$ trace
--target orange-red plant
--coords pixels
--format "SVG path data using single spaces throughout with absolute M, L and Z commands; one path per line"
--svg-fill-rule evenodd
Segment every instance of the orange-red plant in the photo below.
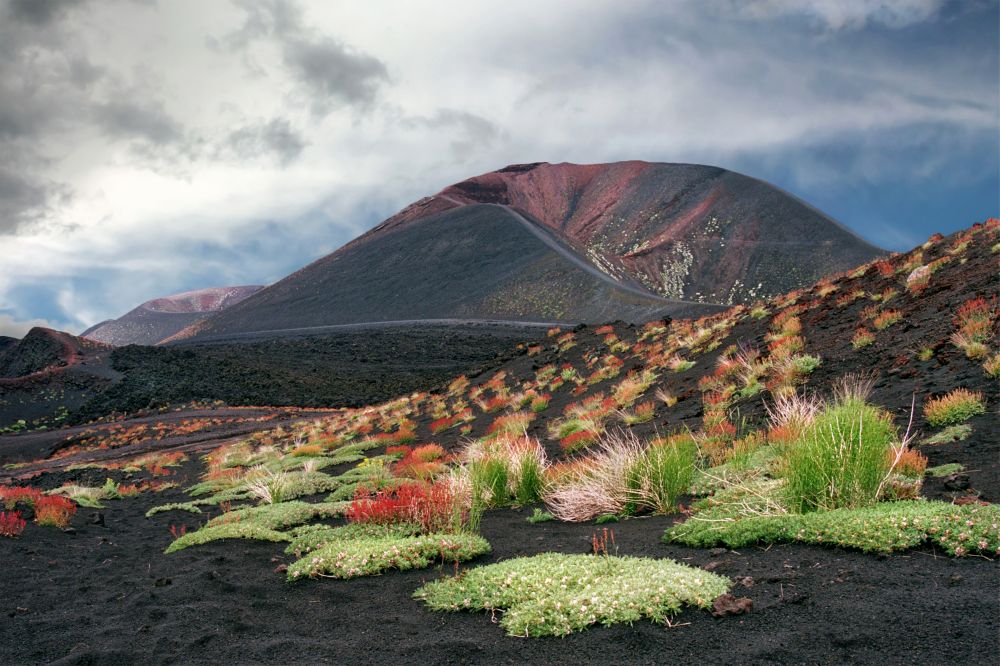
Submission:
M 42 492 L 34 488 L 23 486 L 8 487 L 4 486 L 0 486 L 0 500 L 4 505 L 6 509 L 11 510 L 18 504 L 24 504 L 30 506 L 34 506 L 39 498 L 43 496 Z
M 20 535 L 26 527 L 26 521 L 22 519 L 20 510 L 12 512 L 0 512 L 0 536 L 9 537 L 15 537 Z
M 72 500 L 58 495 L 42 496 L 35 504 L 35 522 L 40 525 L 53 526 L 63 528 L 67 527 L 76 510 L 76 505 Z

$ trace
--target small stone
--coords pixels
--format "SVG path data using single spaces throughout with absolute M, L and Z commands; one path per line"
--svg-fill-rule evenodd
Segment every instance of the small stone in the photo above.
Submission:
M 157 578 L 154 583 L 154 587 L 164 587 L 172 584 L 172 580 L 169 578 Z
M 970 486 L 970 480 L 968 475 L 963 473 L 955 473 L 944 478 L 944 488 L 947 490 L 957 491 L 962 490 L 967 490 Z
M 753 606 L 752 600 L 747 597 L 743 597 L 737 598 L 732 595 L 727 593 L 716 598 L 713 602 L 713 607 L 712 614 L 716 617 L 723 617 L 733 615 L 738 615 L 750 612 Z

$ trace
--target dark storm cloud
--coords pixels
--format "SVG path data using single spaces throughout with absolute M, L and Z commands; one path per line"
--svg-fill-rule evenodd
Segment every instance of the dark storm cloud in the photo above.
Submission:
M 290 164 L 300 155 L 306 144 L 305 140 L 293 128 L 287 119 L 275 118 L 269 121 L 245 126 L 230 133 L 222 143 L 218 154 L 223 157 L 230 155 L 242 160 L 262 158 L 271 158 L 283 166 Z
M 10 0 L 7 4 L 7 14 L 14 20 L 38 26 L 45 26 L 61 18 L 67 10 L 84 3 L 87 0 Z
M 310 98 L 313 112 L 317 115 L 324 115 L 339 107 L 347 106 L 368 107 L 374 102 L 382 85 L 389 81 L 388 69 L 381 60 L 330 36 L 320 34 L 305 25 L 299 5 L 288 0 L 274 0 L 270 2 L 237 2 L 247 15 L 242 27 L 220 41 L 231 50 L 245 50 L 258 40 L 271 39 L 280 47 L 286 69 Z
M 460 161 L 466 161 L 479 151 L 493 146 L 502 134 L 500 128 L 493 122 L 479 115 L 466 111 L 455 109 L 441 109 L 428 117 L 407 117 L 400 121 L 403 126 L 411 128 L 429 128 L 444 141 L 447 141 L 455 158 Z
M 313 93 L 314 102 L 318 109 L 323 110 L 338 102 L 350 105 L 368 105 L 373 101 L 380 85 L 388 80 L 388 72 L 384 64 L 372 56 L 357 51 L 329 37 L 315 40 L 297 39 L 286 42 L 284 48 L 284 61 L 291 73 Z
M 58 189 L 40 179 L 28 177 L 0 165 L 0 235 L 13 232 L 23 225 L 33 221 L 46 210 L 51 199 L 57 195 Z
M 123 100 L 116 100 L 96 105 L 94 109 L 94 118 L 100 128 L 111 137 L 131 139 L 142 139 L 156 145 L 172 144 L 182 140 L 184 133 L 182 125 L 167 113 L 162 104 L 154 102 L 140 103 Z

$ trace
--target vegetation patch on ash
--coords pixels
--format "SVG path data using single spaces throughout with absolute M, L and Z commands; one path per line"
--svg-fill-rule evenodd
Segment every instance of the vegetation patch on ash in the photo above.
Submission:
M 741 660 L 751 663 L 935 663 L 948 654 L 968 663 L 989 663 L 995 642 L 1000 538 L 997 357 L 999 350 L 996 258 L 1000 251 L 1000 222 L 993 220 L 948 238 L 935 237 L 911 252 L 867 264 L 800 290 L 697 320 L 551 330 L 501 365 L 378 404 L 324 413 L 227 441 L 177 473 L 182 486 L 130 488 L 118 474 L 148 466 L 121 454 L 88 460 L 85 446 L 63 477 L 22 479 L 33 488 L 8 487 L 2 498 L 32 524 L 10 520 L 0 552 L 16 574 L 0 580 L 0 594 L 14 603 L 9 659 L 42 661 L 63 657 L 69 644 L 80 662 L 155 658 L 165 650 L 175 659 L 199 660 L 207 643 L 262 661 L 306 652 L 317 660 L 457 661 L 471 657 L 509 661 L 615 662 L 627 658 L 652 663 Z M 37 489 L 121 509 L 114 533 L 77 515 L 69 517 L 75 538 L 33 519 Z M 67 601 L 65 589 L 89 590 L 87 580 L 109 598 L 106 614 L 85 614 L 91 600 L 81 594 Z M 559 641 L 521 637 L 571 634 Z

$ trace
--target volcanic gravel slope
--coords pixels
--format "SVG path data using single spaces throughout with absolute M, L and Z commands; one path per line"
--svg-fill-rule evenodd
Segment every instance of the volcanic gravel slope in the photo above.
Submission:
M 30 330 L 23 338 L 0 348 L 0 427 L 21 419 L 28 421 L 39 418 L 50 418 L 58 412 L 75 409 L 91 398 L 96 393 L 113 383 L 118 374 L 110 368 L 111 347 L 102 343 L 46 328 L 37 327 Z
M 458 183 L 411 205 L 348 244 L 221 314 L 189 327 L 177 337 L 200 337 L 263 330 L 400 319 L 459 318 L 586 322 L 613 320 L 644 321 L 660 315 L 689 316 L 707 313 L 692 303 L 731 305 L 781 293 L 812 283 L 821 276 L 861 264 L 883 253 L 815 209 L 766 183 L 724 169 L 696 165 L 627 162 L 601 165 L 547 164 L 516 165 Z
M 72 533 L 30 525 L 19 539 L 0 539 L 5 575 L 0 578 L 0 660 L 4 663 L 272 663 L 502 663 L 993 664 L 998 653 L 1000 586 L 997 562 L 983 557 L 953 558 L 930 546 L 882 557 L 845 549 L 789 544 L 728 549 L 694 549 L 662 543 L 661 535 L 684 515 L 631 519 L 613 525 L 619 555 L 674 558 L 733 578 L 734 594 L 753 600 L 750 614 L 715 619 L 704 611 L 684 610 L 669 629 L 649 622 L 593 628 L 561 639 L 512 639 L 484 613 L 437 613 L 411 598 L 422 582 L 453 573 L 450 566 L 344 581 L 320 579 L 288 584 L 279 566 L 288 562 L 282 545 L 242 541 L 217 542 L 166 556 L 161 553 L 172 539 L 170 528 L 196 528 L 206 517 L 174 512 L 144 518 L 150 507 L 189 498 L 180 488 L 110 503 L 100 516 L 83 508 L 74 519 Z M 917 446 L 933 466 L 954 461 L 966 467 L 963 484 L 927 478 L 922 494 L 935 499 L 1000 499 L 1000 383 L 986 376 L 980 360 L 970 359 L 950 341 L 956 309 L 974 298 L 997 299 L 1000 222 L 992 221 L 988 229 L 931 242 L 924 248 L 776 300 L 759 320 L 742 308 L 697 323 L 675 323 L 677 330 L 695 332 L 718 325 L 715 350 L 688 351 L 694 367 L 679 373 L 663 373 L 656 385 L 679 398 L 674 407 L 658 404 L 653 421 L 633 428 L 640 436 L 702 425 L 703 407 L 698 381 L 714 373 L 716 357 L 731 343 L 763 348 L 774 317 L 793 307 L 801 322 L 805 351 L 823 358 L 803 389 L 826 393 L 839 376 L 866 371 L 876 375 L 871 400 L 891 411 L 905 429 L 914 398 Z M 494 550 L 466 567 L 542 552 L 588 553 L 594 524 L 525 523 L 530 508 L 487 512 L 481 530 Z M 587 368 L 587 359 L 611 354 L 606 333 L 582 327 L 572 332 L 572 348 L 556 337 L 525 347 L 521 355 L 471 379 L 471 387 L 495 379 L 502 370 L 505 383 L 529 381 L 550 364 Z M 925 399 L 960 387 L 983 392 L 988 411 L 969 420 L 973 432 L 964 440 L 936 445 L 924 441 L 935 429 L 925 422 L 920 409 Z M 571 395 L 572 382 L 554 393 L 549 408 L 531 424 L 530 433 L 547 440 L 550 454 L 558 454 L 544 427 L 570 403 L 613 388 L 629 369 L 642 368 L 644 355 L 618 352 L 625 362 L 620 375 L 588 386 L 581 395 Z M 874 344 L 854 350 L 850 339 L 875 304 L 899 312 L 901 320 L 876 333 Z M 33 478 L 32 484 L 49 489 L 68 481 L 99 486 L 107 476 L 125 481 L 123 472 L 81 468 Z M 737 400 L 732 414 L 756 426 L 764 421 L 765 393 Z M 467 440 L 452 429 L 432 438 L 426 413 L 415 418 L 418 441 L 434 440 L 455 451 Z M 911 293 L 905 285 L 915 265 L 937 267 L 925 289 Z M 632 348 L 649 330 L 619 323 L 613 327 L 617 337 Z M 195 459 L 172 476 L 185 487 L 204 469 Z M 470 437 L 483 434 L 495 415 L 477 411 Z M 93 458 L 129 457 L 126 448 L 95 450 Z M 165 450 L 183 447 L 184 436 L 163 441 Z M 19 470 L 1 470 L 0 477 L 17 475 Z
M 239 286 L 202 289 L 154 299 L 140 305 L 119 318 L 104 321 L 84 331 L 80 336 L 115 346 L 134 345 L 154 345 L 171 336 L 188 326 L 204 319 L 214 313 L 219 312 L 246 298 L 262 288 L 258 286 Z
M 664 316 L 715 311 L 718 307 L 673 302 L 618 282 L 578 259 L 568 247 L 558 252 L 502 207 L 478 204 L 458 207 L 410 223 L 364 243 L 352 243 L 181 334 L 177 338 L 196 332 L 196 338 L 225 334 L 369 322 L 420 319 L 486 319 L 528 321 L 607 321 L 617 319 L 644 321 Z

